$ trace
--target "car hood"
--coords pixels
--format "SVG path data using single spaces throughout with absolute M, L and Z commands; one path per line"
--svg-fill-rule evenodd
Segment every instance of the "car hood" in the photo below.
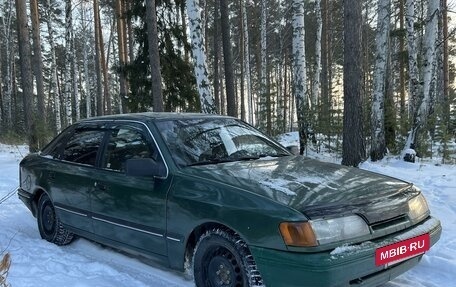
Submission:
M 287 156 L 276 158 L 265 158 L 257 160 L 232 162 L 200 166 L 186 167 L 185 172 L 210 180 L 240 188 L 270 199 L 299 211 L 311 219 L 329 216 L 337 216 L 349 214 L 359 214 L 370 224 L 383 221 L 402 216 L 408 212 L 408 200 L 421 192 L 409 183 L 396 179 L 356 168 L 346 167 L 341 165 L 326 163 L 299 156 Z

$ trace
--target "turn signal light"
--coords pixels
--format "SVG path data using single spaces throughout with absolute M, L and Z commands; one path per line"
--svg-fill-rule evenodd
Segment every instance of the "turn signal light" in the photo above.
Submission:
M 318 245 L 317 239 L 310 223 L 308 222 L 284 222 L 280 224 L 280 231 L 286 245 L 290 246 L 307 247 L 313 247 Z

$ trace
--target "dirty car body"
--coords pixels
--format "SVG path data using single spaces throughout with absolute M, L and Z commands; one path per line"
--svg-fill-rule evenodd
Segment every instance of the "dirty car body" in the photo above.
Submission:
M 390 280 L 416 265 L 428 249 L 438 241 L 441 233 L 440 221 L 431 216 L 425 199 L 420 190 L 411 183 L 354 168 L 321 162 L 291 154 L 282 146 L 243 122 L 230 117 L 194 114 L 143 113 L 101 117 L 81 121 L 67 128 L 39 153 L 29 155 L 20 162 L 20 181 L 19 196 L 36 218 L 42 238 L 59 245 L 69 244 L 75 234 L 113 247 L 156 260 L 173 269 L 192 270 L 196 286 L 376 286 Z

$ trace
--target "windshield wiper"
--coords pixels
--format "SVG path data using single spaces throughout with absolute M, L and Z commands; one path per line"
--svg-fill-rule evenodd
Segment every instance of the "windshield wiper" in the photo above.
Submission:
M 212 159 L 200 161 L 188 164 L 187 166 L 195 166 L 204 165 L 217 164 L 230 162 L 243 161 L 256 160 L 261 158 L 270 157 L 277 157 L 288 156 L 290 155 L 285 153 L 282 153 L 273 155 L 268 154 L 264 154 L 248 156 L 232 157 L 223 158 L 219 159 Z
M 231 158 L 233 162 L 234 161 L 246 161 L 259 159 L 262 156 L 244 156 L 240 157 L 235 157 Z

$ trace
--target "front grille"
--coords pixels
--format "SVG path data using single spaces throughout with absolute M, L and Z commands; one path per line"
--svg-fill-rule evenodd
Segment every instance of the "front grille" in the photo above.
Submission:
M 390 228 L 390 227 L 406 223 L 408 222 L 407 218 L 405 215 L 401 215 L 396 217 L 385 220 L 378 222 L 375 223 L 371 225 L 372 230 L 375 231 L 381 230 L 386 228 Z

